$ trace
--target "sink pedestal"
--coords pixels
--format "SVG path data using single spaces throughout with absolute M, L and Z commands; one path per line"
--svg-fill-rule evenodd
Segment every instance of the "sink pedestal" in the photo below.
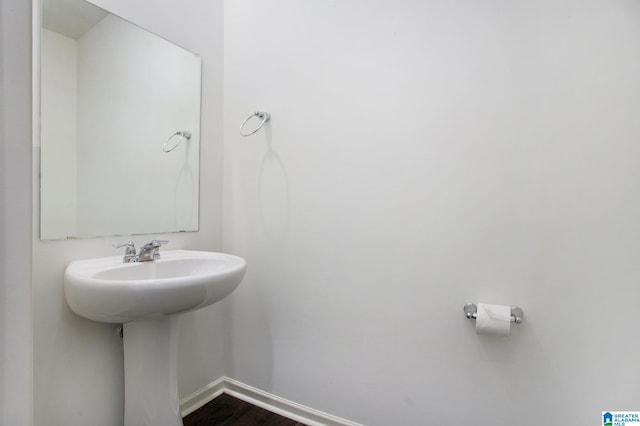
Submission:
M 179 322 L 180 315 L 170 315 L 153 319 L 128 322 L 123 325 L 125 385 L 125 426 L 183 426 L 183 421 L 180 415 L 177 380 L 177 357 Z
M 214 304 L 231 294 L 240 283 L 246 271 L 246 261 L 240 257 L 224 253 L 184 250 L 164 251 L 161 258 L 150 261 L 125 263 L 120 256 L 72 261 L 65 270 L 64 279 L 65 296 L 70 308 L 78 315 L 96 321 L 123 325 L 124 340 L 125 426 L 183 426 L 180 414 L 177 383 L 177 351 L 179 318 L 181 313 L 192 311 Z

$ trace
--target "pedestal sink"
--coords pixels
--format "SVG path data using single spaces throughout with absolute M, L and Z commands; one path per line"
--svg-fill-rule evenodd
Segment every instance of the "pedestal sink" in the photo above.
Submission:
M 123 263 L 121 256 L 75 261 L 69 264 L 64 274 L 64 290 L 67 301 L 72 311 L 81 316 L 96 321 L 123 324 L 124 341 L 125 409 L 125 426 L 177 426 L 182 424 L 179 408 L 176 368 L 179 314 L 197 309 L 216 303 L 231 293 L 240 284 L 246 269 L 245 259 L 224 253 L 184 250 L 162 251 L 161 259 L 147 262 Z

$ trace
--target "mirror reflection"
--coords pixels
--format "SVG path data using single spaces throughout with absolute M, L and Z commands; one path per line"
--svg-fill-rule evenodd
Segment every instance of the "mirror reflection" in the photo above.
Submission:
M 192 231 L 198 230 L 198 215 L 201 63 L 198 56 L 83 0 L 44 0 L 41 51 L 41 239 L 54 239 Z

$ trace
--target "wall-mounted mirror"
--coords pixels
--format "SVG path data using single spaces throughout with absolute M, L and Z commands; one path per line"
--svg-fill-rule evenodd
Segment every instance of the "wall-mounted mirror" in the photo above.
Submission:
M 198 230 L 201 61 L 199 56 L 83 0 L 43 0 L 41 39 L 40 123 L 41 127 L 41 240 L 191 231 Z M 169 153 L 164 151 L 176 145 Z

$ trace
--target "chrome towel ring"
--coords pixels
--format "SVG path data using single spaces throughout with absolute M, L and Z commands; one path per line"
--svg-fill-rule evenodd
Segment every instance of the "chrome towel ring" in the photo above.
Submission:
M 186 130 L 178 131 L 169 137 L 163 146 L 163 151 L 166 153 L 173 151 L 176 148 L 184 141 L 190 141 L 192 136 L 191 132 Z M 167 146 L 171 140 L 177 136 L 181 137 L 168 149 Z
M 246 137 L 252 135 L 262 128 L 264 124 L 270 120 L 270 114 L 266 112 L 261 111 L 257 111 L 246 118 L 240 126 L 240 136 Z M 252 131 L 248 133 L 244 133 L 243 129 L 247 122 L 254 117 L 258 117 L 261 121 L 257 128 Z

